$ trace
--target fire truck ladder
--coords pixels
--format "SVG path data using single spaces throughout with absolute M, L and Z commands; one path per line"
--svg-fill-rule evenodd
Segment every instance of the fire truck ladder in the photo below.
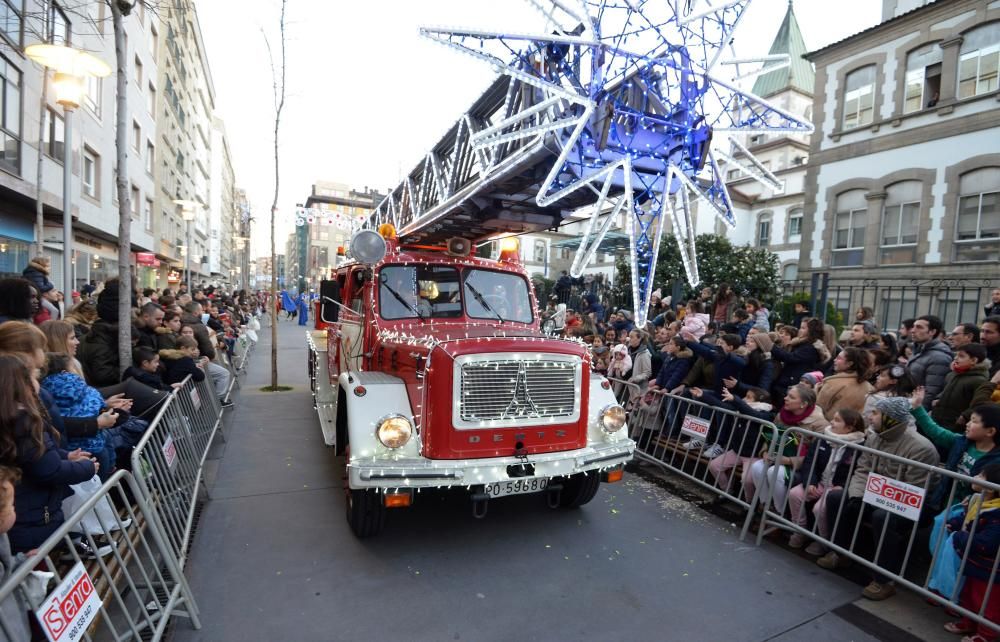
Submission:
M 502 69 L 501 74 L 405 179 L 380 203 L 363 226 L 372 229 L 391 222 L 404 243 L 441 244 L 453 236 L 474 241 L 557 228 L 575 212 L 589 206 L 590 220 L 570 272 L 579 277 L 614 220 L 623 212 L 631 243 L 630 260 L 636 324 L 644 325 L 664 221 L 669 219 L 690 284 L 699 282 L 694 246 L 693 203 L 699 202 L 730 226 L 736 224 L 722 166 L 734 166 L 776 192 L 784 189 L 782 183 L 731 134 L 738 132 L 812 132 L 812 125 L 736 86 L 736 82 L 788 66 L 788 57 L 777 55 L 720 62 L 721 54 L 751 0 L 650 0 L 644 3 L 592 0 L 528 0 L 546 19 L 540 35 L 507 34 L 473 30 L 422 29 L 424 36 Z M 727 82 L 712 74 L 716 65 L 734 65 L 735 79 Z

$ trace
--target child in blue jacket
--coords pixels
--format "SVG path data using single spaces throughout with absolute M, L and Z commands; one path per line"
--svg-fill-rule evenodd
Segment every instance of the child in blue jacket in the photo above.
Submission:
M 972 488 L 979 493 L 970 497 L 964 511 L 947 523 L 948 530 L 954 533 L 951 541 L 958 556 L 962 558 L 968 548 L 968 556 L 963 571 L 965 579 L 959 599 L 960 606 L 976 613 L 983 609 L 982 616 L 994 623 L 1000 623 L 1000 588 L 990 583 L 1000 546 L 1000 498 L 995 491 L 977 485 Z M 947 623 L 944 629 L 957 634 L 971 634 L 963 640 L 976 641 L 991 641 L 997 639 L 998 631 L 967 618 Z M 976 478 L 995 484 L 1000 484 L 1000 463 L 986 465 Z M 989 595 L 984 608 L 984 600 L 988 591 Z

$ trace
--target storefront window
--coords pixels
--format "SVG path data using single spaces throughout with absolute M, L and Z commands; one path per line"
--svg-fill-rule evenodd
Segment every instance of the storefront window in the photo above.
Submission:
M 0 236 L 0 278 L 16 277 L 20 277 L 23 270 L 27 265 L 29 260 L 29 255 L 31 247 L 29 243 L 8 237 Z

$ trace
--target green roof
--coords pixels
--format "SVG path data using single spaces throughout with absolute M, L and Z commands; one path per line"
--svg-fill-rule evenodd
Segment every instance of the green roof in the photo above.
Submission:
M 770 49 L 769 54 L 788 54 L 791 58 L 789 66 L 761 75 L 757 78 L 753 87 L 753 93 L 762 97 L 766 97 L 790 89 L 795 89 L 810 95 L 813 95 L 815 75 L 812 64 L 802 57 L 808 52 L 793 10 L 792 1 L 789 0 L 787 11 Z

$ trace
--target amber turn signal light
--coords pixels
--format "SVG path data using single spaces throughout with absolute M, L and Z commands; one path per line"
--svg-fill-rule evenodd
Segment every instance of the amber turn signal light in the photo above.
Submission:
M 623 468 L 617 468 L 612 470 L 605 472 L 603 476 L 603 481 L 610 483 L 619 482 L 623 477 Z
M 402 493 L 386 493 L 384 497 L 384 504 L 386 508 L 408 507 L 412 504 L 412 495 L 407 492 Z

